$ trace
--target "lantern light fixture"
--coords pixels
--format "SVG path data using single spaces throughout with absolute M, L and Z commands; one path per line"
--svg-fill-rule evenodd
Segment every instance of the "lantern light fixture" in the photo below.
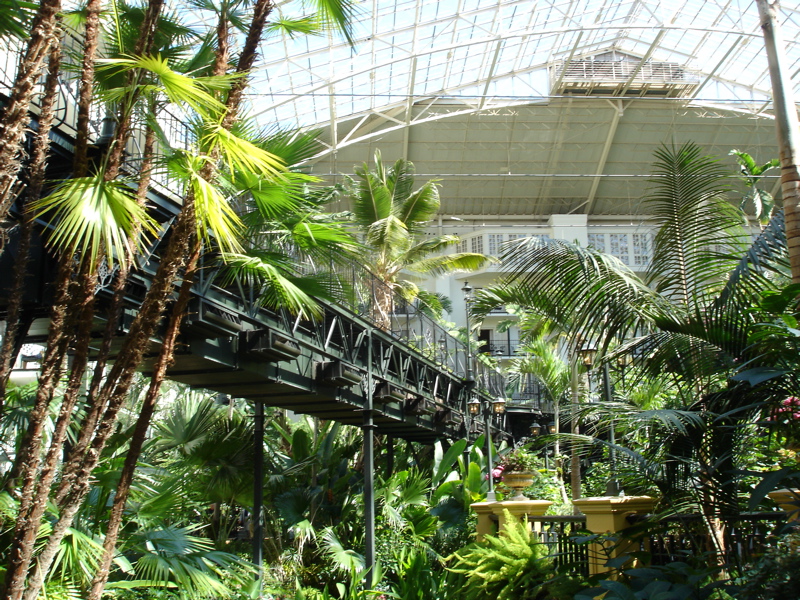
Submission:
M 593 366 L 597 353 L 597 348 L 590 346 L 585 346 L 577 351 L 578 355 L 582 360 L 584 365 L 589 368 Z
M 501 397 L 496 397 L 492 402 L 492 406 L 494 414 L 504 414 L 506 405 L 506 400 Z

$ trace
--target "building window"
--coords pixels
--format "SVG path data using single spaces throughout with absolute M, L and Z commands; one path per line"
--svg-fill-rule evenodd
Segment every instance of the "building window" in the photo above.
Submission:
M 476 236 L 470 239 L 470 248 L 471 252 L 476 253 L 483 253 L 483 236 Z
M 617 258 L 627 265 L 629 264 L 629 257 L 628 234 L 610 234 L 610 254 Z
M 467 242 L 464 238 L 458 242 L 458 243 L 455 248 L 457 253 L 466 253 L 467 251 Z
M 651 238 L 650 234 L 633 234 L 633 248 L 634 266 L 648 266 L 651 260 Z
M 590 233 L 588 236 L 588 246 L 600 252 L 605 253 L 606 249 L 605 238 L 605 234 Z
M 489 234 L 488 245 L 488 254 L 494 256 L 498 256 L 501 252 L 501 248 L 503 241 L 503 234 Z

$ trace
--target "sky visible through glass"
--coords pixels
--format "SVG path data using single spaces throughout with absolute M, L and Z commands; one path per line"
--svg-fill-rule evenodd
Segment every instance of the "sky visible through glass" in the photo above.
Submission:
M 702 84 L 692 92 L 694 103 L 714 104 L 745 111 L 769 111 L 770 83 L 757 9 L 753 0 L 708 1 L 572 0 L 368 0 L 360 4 L 352 48 L 337 35 L 287 37 L 276 35 L 262 43 L 262 61 L 254 75 L 250 98 L 253 112 L 261 123 L 290 127 L 320 125 L 375 111 L 385 113 L 410 102 L 449 100 L 488 108 L 541 101 L 552 96 L 554 80 L 565 60 L 580 60 L 612 50 L 640 59 L 675 63 L 694 76 Z M 785 1 L 782 7 L 782 27 L 790 73 L 797 82 L 800 71 L 800 14 L 796 1 Z M 303 7 L 301 1 L 277 4 L 276 14 L 295 17 Z

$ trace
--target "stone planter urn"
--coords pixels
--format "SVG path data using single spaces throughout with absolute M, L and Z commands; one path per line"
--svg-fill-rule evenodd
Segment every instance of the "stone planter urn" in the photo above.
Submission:
M 503 473 L 502 478 L 505 485 L 515 491 L 516 495 L 508 500 L 515 501 L 523 501 L 528 499 L 521 491 L 533 484 L 534 476 L 533 472 L 529 471 L 510 471 Z

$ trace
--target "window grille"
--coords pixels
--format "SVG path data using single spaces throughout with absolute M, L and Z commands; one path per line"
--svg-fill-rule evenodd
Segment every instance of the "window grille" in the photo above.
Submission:
M 606 252 L 605 234 L 590 233 L 588 236 L 588 246 L 600 252 Z
M 488 253 L 493 256 L 498 256 L 501 252 L 501 248 L 503 241 L 503 234 L 489 234 L 488 245 Z
M 634 266 L 647 266 L 652 258 L 651 253 L 651 243 L 650 234 L 633 234 L 633 248 Z
M 620 259 L 626 265 L 630 264 L 629 255 L 628 234 L 610 234 L 610 254 Z
M 476 253 L 483 253 L 483 236 L 476 236 L 471 238 L 470 242 L 471 252 Z

